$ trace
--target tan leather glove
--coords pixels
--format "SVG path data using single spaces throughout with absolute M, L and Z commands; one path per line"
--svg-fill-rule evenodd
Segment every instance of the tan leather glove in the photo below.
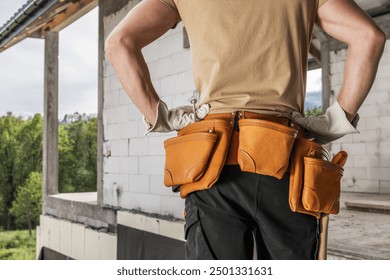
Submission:
M 196 109 L 196 117 L 192 106 L 183 106 L 179 107 L 169 110 L 165 102 L 159 100 L 156 121 L 154 125 L 152 125 L 143 117 L 144 122 L 147 128 L 145 135 L 151 132 L 169 132 L 181 129 L 197 120 L 203 119 L 209 112 L 210 108 L 209 104 L 204 104 Z
M 299 112 L 293 112 L 292 117 L 297 123 L 308 130 L 308 138 L 314 138 L 314 141 L 320 144 L 326 144 L 333 141 L 338 139 L 348 134 L 359 133 L 356 129 L 357 124 L 359 120 L 359 115 L 357 114 L 351 123 L 347 118 L 344 111 L 337 101 L 329 107 L 326 111 L 324 115 L 318 116 L 313 116 L 303 117 Z

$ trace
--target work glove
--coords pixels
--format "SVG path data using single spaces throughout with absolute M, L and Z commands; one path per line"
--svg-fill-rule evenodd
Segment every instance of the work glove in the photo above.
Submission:
M 307 137 L 312 138 L 316 142 L 320 144 L 326 144 L 333 141 L 338 139 L 348 134 L 359 133 L 356 129 L 357 124 L 359 120 L 359 115 L 357 114 L 353 120 L 349 122 L 344 111 L 337 101 L 329 107 L 326 111 L 324 115 L 318 116 L 313 116 L 303 117 L 299 112 L 293 112 L 292 119 L 300 125 L 308 130 Z
M 190 124 L 202 119 L 206 117 L 209 112 L 210 108 L 209 104 L 204 104 L 198 108 L 196 108 L 194 113 L 194 106 L 183 106 L 179 107 L 169 110 L 166 103 L 160 100 L 158 104 L 157 115 L 155 125 L 151 125 L 144 116 L 143 118 L 144 122 L 147 128 L 145 135 L 151 132 L 169 132 L 181 129 Z

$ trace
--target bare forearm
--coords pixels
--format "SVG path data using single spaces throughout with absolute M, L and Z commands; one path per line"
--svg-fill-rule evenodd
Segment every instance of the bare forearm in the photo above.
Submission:
M 357 42 L 349 46 L 344 69 L 344 76 L 342 86 L 338 98 L 339 103 L 345 111 L 348 119 L 351 121 L 354 117 L 362 104 L 371 88 L 375 78 L 380 58 L 383 52 L 383 44 L 379 34 L 377 39 L 373 40 L 375 42 Z
M 342 85 L 338 98 L 339 103 L 344 110 L 348 119 L 352 120 L 366 97 L 374 81 L 380 58 L 383 52 L 385 40 L 385 35 L 370 17 L 352 0 L 328 0 L 319 10 L 317 16 L 317 22 L 323 30 L 336 39 L 348 45 L 348 53 L 344 70 L 344 77 Z
M 122 46 L 119 43 L 109 54 L 110 61 L 125 91 L 137 107 L 149 122 L 153 123 L 156 117 L 156 109 L 159 98 L 152 84 L 148 68 L 140 49 L 136 47 Z
M 176 15 L 164 4 L 160 1 L 156 0 L 143 0 L 133 8 L 125 18 L 119 23 L 106 40 L 105 49 L 109 59 L 125 91 L 148 121 L 153 124 L 156 119 L 157 106 L 159 98 L 152 84 L 149 71 L 142 54 L 141 49 L 158 38 L 171 28 L 177 20 Z

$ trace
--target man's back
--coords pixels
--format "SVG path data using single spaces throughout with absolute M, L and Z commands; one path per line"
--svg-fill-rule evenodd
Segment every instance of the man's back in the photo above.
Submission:
M 318 6 L 327 1 L 309 0 L 279 0 L 275 1 L 263 0 L 248 0 L 244 1 L 230 0 L 160 0 L 170 7 L 177 17 L 182 20 L 188 33 L 191 47 L 194 80 L 197 88 L 201 95 L 200 104 L 208 103 L 211 107 L 211 113 L 224 113 L 244 110 L 271 115 L 284 116 L 290 116 L 292 111 L 303 111 L 307 64 L 307 58 L 313 26 L 315 21 Z

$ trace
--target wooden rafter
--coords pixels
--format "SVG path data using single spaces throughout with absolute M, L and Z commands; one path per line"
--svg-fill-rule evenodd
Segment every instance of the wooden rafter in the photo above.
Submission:
M 66 9 L 56 15 L 51 21 L 46 24 L 45 30 L 49 30 L 55 32 L 57 32 L 63 29 L 84 15 L 90 11 L 98 5 L 98 0 L 80 0 L 80 1 L 73 3 Z

